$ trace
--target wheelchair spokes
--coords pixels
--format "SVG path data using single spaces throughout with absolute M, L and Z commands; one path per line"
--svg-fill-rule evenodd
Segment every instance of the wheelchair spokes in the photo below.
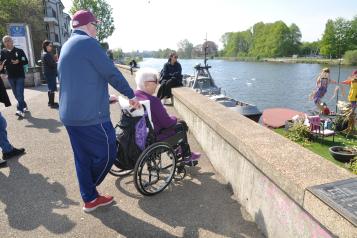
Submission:
M 136 166 L 134 170 L 135 172 L 134 177 L 135 185 L 139 192 L 145 195 L 153 195 L 158 193 L 165 189 L 171 181 L 176 170 L 176 157 L 172 148 L 169 144 L 162 142 L 152 144 L 143 151 L 138 160 Z

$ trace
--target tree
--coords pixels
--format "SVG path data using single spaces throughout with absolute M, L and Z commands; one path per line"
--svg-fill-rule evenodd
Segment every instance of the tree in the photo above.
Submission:
M 192 56 L 193 44 L 191 43 L 186 39 L 179 41 L 177 45 L 178 45 L 178 49 L 177 54 L 182 58 L 192 58 Z
M 340 57 L 348 50 L 355 50 L 357 43 L 357 29 L 356 16 L 355 19 L 351 21 L 346 20 L 342 18 L 338 18 L 334 21 L 330 20 L 326 23 L 325 30 L 321 42 L 321 54 L 332 57 L 333 58 Z
M 45 32 L 45 28 L 43 8 L 42 1 L 38 0 L 10 0 L 4 1 L 0 0 L 0 41 L 3 36 L 7 34 L 6 23 L 26 23 L 29 25 L 31 33 L 33 43 L 35 60 L 37 61 L 41 57 L 42 43 L 46 36 Z
M 100 42 L 112 35 L 115 29 L 114 22 L 114 20 L 112 16 L 112 7 L 104 0 L 73 0 L 73 4 L 69 12 L 73 15 L 76 11 L 83 9 L 87 9 L 91 11 L 95 15 L 98 20 L 100 20 L 100 23 L 97 28 L 97 37 Z
M 300 45 L 300 49 L 299 51 L 301 55 L 306 56 L 315 56 L 319 54 L 320 48 L 320 42 L 318 41 L 314 41 L 316 42 L 304 42 Z
M 289 53 L 292 54 L 297 54 L 299 53 L 299 49 L 301 45 L 301 36 L 302 38 L 301 32 L 298 26 L 294 23 L 293 23 L 289 26 L 290 32 L 290 34 L 291 48 Z

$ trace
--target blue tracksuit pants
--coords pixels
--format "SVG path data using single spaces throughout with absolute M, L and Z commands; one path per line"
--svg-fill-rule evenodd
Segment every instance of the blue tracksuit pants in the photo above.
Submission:
M 82 198 L 84 202 L 89 202 L 95 199 L 98 195 L 96 188 L 102 182 L 109 171 L 116 157 L 116 140 L 115 131 L 111 122 L 107 122 L 105 123 L 88 126 L 66 126 L 67 132 L 68 132 L 74 155 L 76 171 Z

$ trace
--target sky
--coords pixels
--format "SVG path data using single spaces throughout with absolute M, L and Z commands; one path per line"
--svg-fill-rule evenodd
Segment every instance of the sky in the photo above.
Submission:
M 107 40 L 111 49 L 120 48 L 127 52 L 132 51 L 155 50 L 167 48 L 177 49 L 177 43 L 185 38 L 195 45 L 203 43 L 206 36 L 210 40 L 216 42 L 222 49 L 221 36 L 226 32 L 245 31 L 258 22 L 270 23 L 279 20 L 284 21 L 288 26 L 293 23 L 297 24 L 302 34 L 302 41 L 314 41 L 322 38 L 327 20 L 341 17 L 350 20 L 357 15 L 357 0 L 124 0 L 105 0 L 112 6 L 114 22 L 116 30 Z M 65 12 L 69 12 L 73 0 L 61 0 L 65 7 Z

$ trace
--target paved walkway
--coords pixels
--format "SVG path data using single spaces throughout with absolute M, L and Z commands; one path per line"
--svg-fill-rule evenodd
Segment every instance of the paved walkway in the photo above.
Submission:
M 160 194 L 153 197 L 143 197 L 136 191 L 131 177 L 117 178 L 109 175 L 99 188 L 100 192 L 108 193 L 114 196 L 116 202 L 113 206 L 99 209 L 91 214 L 82 213 L 82 202 L 80 196 L 75 172 L 72 152 L 66 131 L 59 120 L 58 111 L 47 108 L 47 95 L 45 86 L 25 90 L 25 95 L 30 111 L 23 120 L 18 120 L 15 114 L 15 107 L 6 108 L 0 107 L 1 112 L 7 120 L 9 138 L 13 145 L 19 147 L 25 147 L 27 153 L 19 158 L 8 161 L 8 167 L 0 169 L 0 237 L 129 237 L 263 237 L 255 224 L 242 218 L 241 207 L 232 197 L 230 189 L 215 172 L 204 154 L 199 166 L 189 169 L 189 175 L 183 181 L 176 183 Z M 120 119 L 120 111 L 118 105 L 111 106 L 113 124 Z M 189 137 L 194 151 L 201 151 L 191 134 Z M 11 91 L 7 91 L 12 98 L 12 103 L 16 104 Z M 124 73 L 129 79 L 130 75 Z

